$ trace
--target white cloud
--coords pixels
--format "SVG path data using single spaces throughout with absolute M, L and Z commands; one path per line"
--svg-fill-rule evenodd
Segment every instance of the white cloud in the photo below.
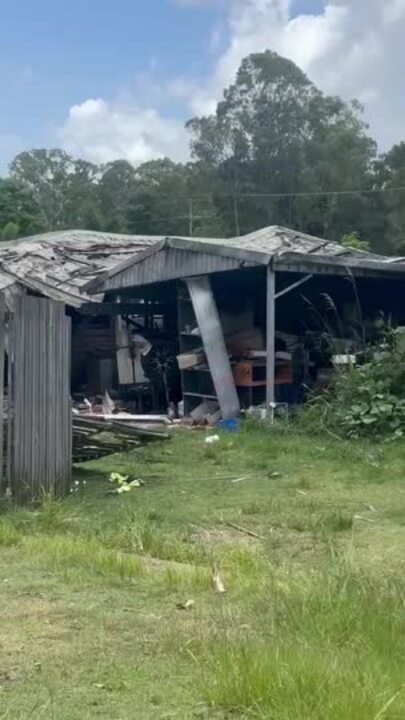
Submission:
M 405 98 L 402 68 L 405 62 L 405 47 L 403 41 L 405 29 L 405 0 L 325 0 L 322 13 L 293 15 L 291 0 L 229 0 L 229 43 L 225 51 L 218 59 L 214 73 L 205 86 L 194 89 L 189 98 L 191 108 L 194 114 L 207 114 L 213 111 L 224 87 L 234 80 L 236 71 L 242 59 L 251 53 L 271 49 L 292 60 L 325 92 L 340 95 L 346 99 L 358 98 L 366 104 L 366 119 L 370 122 L 371 130 L 383 147 L 405 137 L 403 122 L 405 111 Z
M 107 103 L 104 99 L 89 99 L 70 109 L 68 119 L 59 133 L 63 146 L 67 151 L 96 163 L 105 163 L 119 158 L 127 160 L 136 166 L 154 158 L 169 156 L 176 160 L 184 160 L 187 156 L 186 139 L 182 122 L 164 118 L 154 109 L 135 109 Z
M 388 0 L 382 1 L 383 7 L 383 16 L 384 20 L 388 23 L 396 22 L 404 19 L 405 15 L 405 4 L 404 0 Z
M 213 113 L 224 88 L 234 81 L 237 69 L 242 59 L 251 53 L 271 49 L 292 60 L 325 92 L 340 95 L 346 99 L 359 98 L 366 106 L 365 116 L 382 149 L 405 138 L 403 119 L 405 115 L 405 93 L 403 89 L 403 67 L 405 63 L 405 0 L 324 0 L 323 9 L 316 14 L 292 12 L 293 0 L 170 0 L 174 4 L 191 7 L 209 5 L 227 9 L 226 35 L 214 24 L 211 39 L 211 50 L 216 58 L 213 71 L 204 83 L 188 75 L 163 81 L 158 78 L 156 62 L 134 81 L 138 85 L 121 94 L 116 102 L 89 99 L 71 108 L 67 120 L 58 134 L 66 150 L 99 163 L 122 157 L 136 165 L 151 158 L 166 155 L 176 160 L 186 159 L 188 139 L 181 120 L 170 118 L 170 112 L 162 113 L 155 108 L 181 105 L 184 121 L 193 114 L 200 115 Z M 132 97 L 143 98 L 143 106 L 133 108 Z

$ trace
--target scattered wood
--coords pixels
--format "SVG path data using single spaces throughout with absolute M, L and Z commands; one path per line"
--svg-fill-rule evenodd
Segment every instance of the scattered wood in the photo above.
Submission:
M 106 415 L 79 415 L 73 414 L 73 458 L 75 462 L 83 462 L 91 459 L 95 459 L 119 452 L 130 451 L 138 447 L 143 443 L 163 440 L 169 438 L 166 425 L 162 424 L 158 425 L 147 426 L 115 419 L 124 416 Z
M 102 419 L 108 421 L 122 421 L 128 423 L 144 423 L 155 424 L 170 425 L 171 423 L 166 415 L 162 415 L 134 414 L 124 412 L 120 413 L 96 413 L 82 414 L 79 416 L 97 420 Z
M 375 513 L 377 512 L 376 508 L 373 505 L 366 503 L 365 504 L 366 509 L 370 511 L 371 512 Z
M 353 519 L 374 524 L 374 520 L 369 519 L 357 514 L 353 516 Z
M 234 523 L 229 521 L 225 521 L 225 520 L 221 518 L 221 522 L 229 527 L 234 529 L 241 533 L 245 534 L 256 539 L 263 540 L 265 540 L 264 536 L 262 536 L 258 534 L 253 531 Z

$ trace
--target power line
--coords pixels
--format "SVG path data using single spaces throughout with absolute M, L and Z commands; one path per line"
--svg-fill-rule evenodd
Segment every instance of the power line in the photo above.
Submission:
M 153 223 L 157 224 L 175 221 L 188 221 L 189 227 L 193 228 L 195 221 L 218 218 L 218 214 L 206 214 L 198 216 L 194 215 L 193 210 L 193 203 L 197 201 L 211 201 L 215 198 L 231 199 L 233 202 L 233 213 L 236 226 L 239 227 L 239 215 L 238 200 L 261 198 L 262 199 L 289 199 L 290 201 L 296 198 L 311 197 L 327 197 L 332 198 L 338 196 L 366 195 L 381 194 L 397 192 L 405 192 L 405 185 L 391 188 L 378 188 L 357 190 L 313 191 L 278 193 L 218 193 L 193 196 L 187 194 L 173 193 L 159 193 L 161 197 L 186 198 L 189 204 L 189 211 L 188 215 L 170 216 L 163 218 L 151 218 L 147 217 L 143 220 L 138 220 L 131 224 L 132 227 Z
M 335 190 L 291 192 L 283 193 L 279 192 L 275 193 L 206 193 L 198 195 L 192 195 L 185 193 L 159 193 L 159 197 L 166 197 L 185 198 L 191 201 L 210 201 L 216 198 L 235 199 L 252 199 L 257 198 L 272 199 L 294 198 L 301 197 L 313 197 L 361 195 L 383 194 L 397 192 L 405 192 L 405 186 L 397 186 L 399 187 L 385 188 L 359 189 Z
M 133 223 L 131 223 L 131 227 L 136 226 L 142 225 L 150 223 L 166 223 L 172 221 L 189 221 L 189 215 L 184 215 L 182 216 L 168 216 L 164 218 L 153 218 L 147 217 L 143 220 L 139 220 Z M 216 218 L 219 216 L 215 214 L 209 215 L 193 216 L 193 222 L 195 221 Z
M 405 186 L 399 186 L 401 187 L 389 188 L 380 188 L 360 190 L 347 190 L 325 191 L 316 191 L 280 193 L 252 193 L 238 194 L 237 197 L 242 199 L 245 198 L 276 198 L 280 199 L 285 198 L 308 197 L 333 196 L 352 195 L 382 194 L 387 193 L 401 191 L 405 192 Z M 233 193 L 228 195 L 216 195 L 216 197 L 233 197 Z

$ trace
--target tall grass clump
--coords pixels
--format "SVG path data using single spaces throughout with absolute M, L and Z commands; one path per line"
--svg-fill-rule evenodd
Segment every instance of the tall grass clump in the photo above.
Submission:
M 17 545 L 21 542 L 22 538 L 21 534 L 18 530 L 12 523 L 4 519 L 0 519 L 0 546 L 9 547 Z
M 25 508 L 13 506 L 9 509 L 8 515 L 10 523 L 23 535 L 40 534 L 59 534 L 73 532 L 77 533 L 80 529 L 80 517 L 78 512 L 70 507 L 65 501 L 52 499 L 49 495 L 44 495 L 41 502 L 31 508 Z
M 90 578 L 96 576 L 126 580 L 141 576 L 145 569 L 141 559 L 135 556 L 107 548 L 101 545 L 98 540 L 84 537 L 76 538 L 70 535 L 55 535 L 44 540 L 34 537 L 30 538 L 30 545 L 42 561 L 53 570 L 62 573 L 66 576 L 81 574 Z
M 286 578 L 286 583 L 271 583 L 263 596 L 254 598 L 255 624 L 246 628 L 241 616 L 228 617 L 221 630 L 209 638 L 201 641 L 198 663 L 202 665 L 202 691 L 209 707 L 237 717 L 273 720 L 346 720 L 352 718 L 358 720 L 397 720 L 405 716 L 405 638 L 404 587 L 377 580 L 372 581 L 344 567 L 333 567 L 332 573 L 297 579 Z
M 191 540 L 187 532 L 181 532 L 163 527 L 152 519 L 146 514 L 136 513 L 129 513 L 123 520 L 120 529 L 109 534 L 104 531 L 103 536 L 103 542 L 111 546 L 116 547 L 142 555 L 158 559 L 180 563 L 199 564 L 207 564 L 208 557 L 203 546 L 197 542 Z

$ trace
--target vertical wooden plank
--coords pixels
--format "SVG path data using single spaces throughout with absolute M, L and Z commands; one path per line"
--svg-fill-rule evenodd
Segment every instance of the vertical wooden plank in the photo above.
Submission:
M 21 404 L 19 408 L 22 417 L 21 422 L 24 441 L 22 445 L 23 458 L 20 471 L 20 483 L 23 477 L 25 486 L 24 501 L 34 499 L 38 496 L 36 484 L 38 471 L 38 463 L 40 455 L 41 440 L 37 414 L 38 400 L 38 394 L 40 390 L 39 375 L 39 361 L 37 349 L 39 341 L 38 320 L 39 299 L 26 296 L 24 300 L 23 309 L 24 314 L 23 321 L 24 325 L 23 342 L 24 386 L 21 396 Z
M 54 487 L 53 491 L 55 495 L 61 494 L 64 484 L 63 474 L 64 468 L 63 442 L 64 420 L 64 411 L 62 405 L 64 399 L 63 394 L 62 380 L 64 365 L 62 353 L 63 349 L 63 335 L 64 315 L 61 306 L 55 306 L 54 311 L 54 329 L 52 341 L 53 345 L 54 371 L 54 405 L 55 423 L 56 431 L 55 435 L 54 480 Z
M 16 360 L 16 392 L 15 415 L 15 449 L 17 472 L 17 477 L 19 486 L 18 493 L 18 499 L 24 502 L 27 489 L 27 479 L 25 476 L 25 456 L 30 453 L 30 438 L 26 438 L 26 426 L 30 419 L 30 408 L 25 408 L 25 394 L 27 382 L 26 374 L 28 371 L 26 360 L 27 344 L 28 346 L 27 338 L 28 332 L 31 326 L 30 319 L 27 315 L 28 304 L 24 295 L 19 311 L 17 333 Z M 26 329 L 26 318 L 28 321 Z M 26 464 L 29 465 L 29 458 Z
M 64 376 L 64 391 L 65 413 L 65 422 L 67 426 L 67 433 L 63 436 L 66 438 L 65 459 L 65 479 L 64 494 L 67 494 L 70 488 L 72 472 L 72 434 L 73 430 L 72 425 L 71 383 L 71 319 L 65 316 L 64 331 L 64 355 L 65 359 Z
M 21 498 L 21 487 L 18 479 L 19 469 L 19 452 L 22 446 L 21 437 L 21 430 L 19 424 L 21 417 L 19 410 L 20 402 L 20 393 L 23 382 L 22 376 L 23 370 L 21 346 L 21 340 L 23 309 L 23 303 L 24 299 L 22 295 L 19 301 L 15 311 L 13 327 L 12 350 L 12 386 L 13 390 L 12 399 L 12 409 L 10 408 L 12 431 L 11 445 L 9 449 L 11 458 L 10 469 L 10 483 L 12 490 L 13 496 L 18 502 Z
M 48 411 L 47 407 L 50 378 L 49 373 L 49 366 L 48 323 L 49 325 L 48 309 L 49 305 L 47 300 L 38 298 L 36 309 L 36 319 L 38 342 L 35 349 L 36 361 L 38 364 L 37 374 L 38 380 L 38 390 L 36 398 L 36 404 L 35 421 L 38 428 L 38 441 L 36 465 L 36 476 L 35 481 L 36 489 L 36 493 L 41 495 L 49 493 L 49 465 L 47 461 L 48 453 Z
M 266 351 L 267 355 L 266 370 L 266 409 L 272 421 L 274 420 L 275 398 L 275 274 L 270 265 L 267 268 L 267 276 L 266 323 Z
M 5 299 L 2 293 L 0 295 L 0 492 L 4 492 L 4 414 L 4 365 L 5 343 Z
M 7 380 L 8 388 L 8 402 L 7 443 L 7 484 L 10 489 L 12 488 L 13 464 L 14 410 L 14 398 L 15 394 L 14 371 L 15 345 L 15 313 L 9 316 L 8 325 L 8 376 Z
M 55 353 L 57 350 L 55 346 L 55 305 L 51 302 L 47 304 L 47 325 L 46 329 L 47 361 L 47 390 L 44 411 L 44 417 L 46 418 L 47 432 L 47 451 L 45 459 L 46 467 L 46 489 L 51 495 L 55 495 L 56 451 L 56 440 L 58 432 L 57 417 L 55 410 L 55 406 L 56 400 L 55 395 L 56 391 L 55 382 Z

